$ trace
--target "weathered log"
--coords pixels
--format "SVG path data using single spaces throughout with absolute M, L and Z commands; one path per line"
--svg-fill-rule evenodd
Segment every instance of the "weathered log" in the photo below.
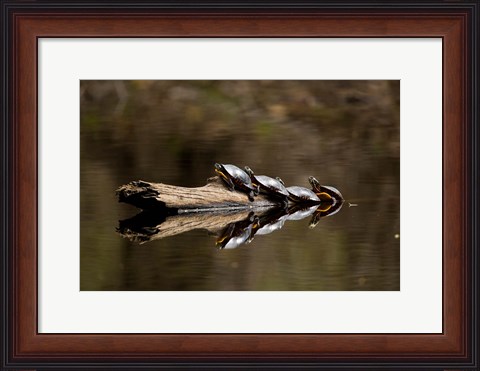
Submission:
M 161 183 L 154 183 L 142 181 L 133 181 L 118 188 L 116 192 L 118 197 L 119 202 L 127 203 L 144 210 L 159 209 L 177 209 L 178 213 L 189 212 L 201 212 L 211 210 L 218 210 L 251 209 L 256 208 L 277 206 L 281 204 L 281 201 L 273 200 L 261 195 L 256 196 L 254 201 L 250 201 L 246 193 L 239 191 L 230 191 L 217 176 L 209 179 L 209 183 L 203 187 L 191 188 L 175 186 Z

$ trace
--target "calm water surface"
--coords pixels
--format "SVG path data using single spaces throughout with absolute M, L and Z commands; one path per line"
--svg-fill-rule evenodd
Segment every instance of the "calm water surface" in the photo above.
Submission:
M 81 81 L 81 241 L 80 252 L 81 290 L 400 290 L 399 83 L 391 81 Z M 215 246 L 216 236 L 205 230 L 192 230 L 182 234 L 141 244 L 134 242 L 118 233 L 119 221 L 134 217 L 140 210 L 117 201 L 114 191 L 121 185 L 138 179 L 191 187 L 204 185 L 207 177 L 213 176 L 214 162 L 248 165 L 259 174 L 281 177 L 287 185 L 308 186 L 307 176 L 313 175 L 323 184 L 337 187 L 354 207 L 343 206 L 337 214 L 322 219 L 314 229 L 309 228 L 310 218 L 286 222 L 280 230 L 267 235 L 256 235 L 252 242 L 234 249 L 219 250 Z

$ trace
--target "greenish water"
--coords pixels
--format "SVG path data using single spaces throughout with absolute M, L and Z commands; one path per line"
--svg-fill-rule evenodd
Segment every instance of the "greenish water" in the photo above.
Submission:
M 81 81 L 81 185 L 80 290 L 400 290 L 400 222 L 399 83 L 395 81 Z M 354 207 L 345 204 L 338 213 L 321 219 L 315 228 L 309 228 L 310 218 L 286 221 L 282 228 L 269 234 L 257 234 L 250 243 L 231 249 L 218 249 L 215 245 L 217 236 L 203 229 L 191 230 L 181 234 L 140 244 L 117 233 L 120 222 L 134 216 L 141 211 L 116 200 L 115 189 L 135 179 L 191 187 L 204 185 L 207 178 L 214 175 L 214 162 L 248 165 L 259 174 L 281 177 L 287 185 L 308 186 L 307 176 L 314 175 L 322 184 L 335 186 Z

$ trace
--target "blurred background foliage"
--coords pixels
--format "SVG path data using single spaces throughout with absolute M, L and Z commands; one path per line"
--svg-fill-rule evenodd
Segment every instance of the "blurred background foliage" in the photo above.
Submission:
M 81 84 L 81 250 L 81 290 L 400 290 L 400 235 L 400 128 L 399 123 L 400 87 L 398 81 L 91 81 L 83 80 Z M 240 166 L 249 165 L 256 173 L 281 177 L 287 185 L 308 185 L 307 177 L 312 174 L 323 184 L 336 186 L 348 201 L 360 205 L 352 208 L 345 207 L 337 214 L 320 222 L 314 230 L 308 230 L 308 220 L 286 223 L 283 229 L 273 234 L 256 238 L 250 245 L 229 251 L 216 251 L 212 237 L 205 231 L 196 231 L 138 246 L 114 233 L 119 220 L 133 216 L 138 210 L 116 201 L 115 190 L 119 185 L 138 179 L 184 186 L 202 186 L 213 173 L 213 162 L 233 163 Z

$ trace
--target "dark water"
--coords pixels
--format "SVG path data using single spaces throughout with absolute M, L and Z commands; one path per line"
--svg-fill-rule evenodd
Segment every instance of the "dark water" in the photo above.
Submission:
M 81 81 L 81 239 L 80 254 L 81 290 L 400 290 L 399 82 L 393 81 Z M 287 185 L 308 186 L 307 177 L 313 174 L 322 184 L 335 186 L 354 207 L 345 204 L 338 213 L 321 219 L 315 228 L 309 228 L 310 217 L 297 221 L 287 220 L 281 229 L 267 235 L 258 235 L 249 243 L 234 249 L 219 249 L 215 247 L 216 236 L 206 230 L 191 230 L 181 234 L 140 244 L 118 233 L 119 221 L 134 217 L 140 210 L 117 201 L 114 190 L 121 185 L 137 179 L 183 186 L 202 186 L 213 173 L 214 162 L 248 165 L 258 173 L 281 177 Z

